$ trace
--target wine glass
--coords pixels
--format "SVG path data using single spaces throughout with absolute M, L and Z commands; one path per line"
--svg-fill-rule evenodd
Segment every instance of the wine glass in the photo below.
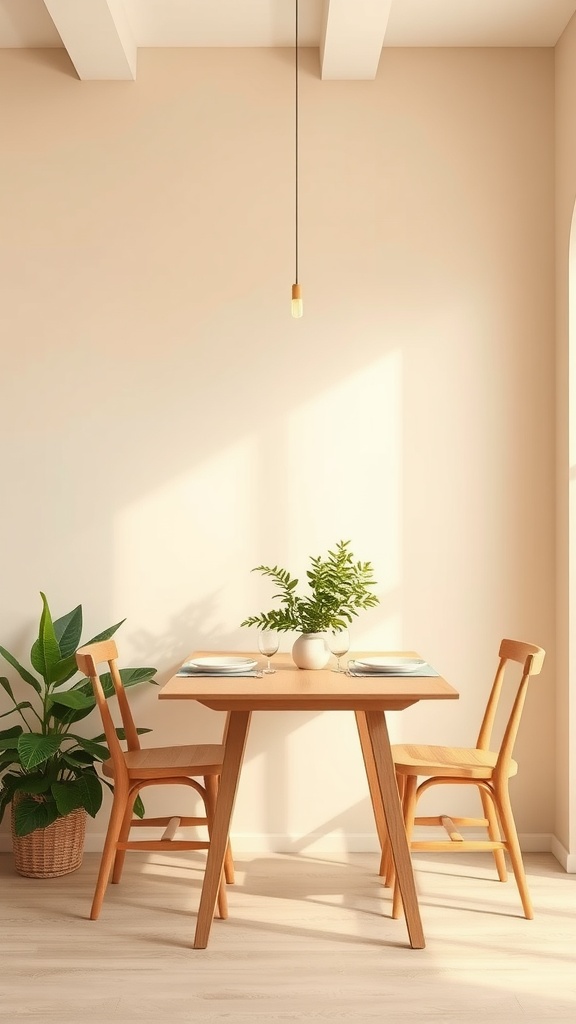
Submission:
M 273 674 L 276 670 L 271 667 L 270 659 L 279 650 L 279 633 L 274 630 L 263 630 L 258 633 L 258 647 L 260 652 L 267 657 L 267 666 L 264 670 L 264 674 Z
M 332 670 L 339 673 L 345 670 L 340 667 L 340 662 L 342 655 L 346 654 L 350 647 L 350 639 L 349 632 L 346 628 L 329 630 L 327 636 L 327 641 L 329 649 L 337 657 L 337 668 Z

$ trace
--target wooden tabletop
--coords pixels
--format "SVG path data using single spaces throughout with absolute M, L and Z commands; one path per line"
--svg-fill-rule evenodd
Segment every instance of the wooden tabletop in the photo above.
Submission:
M 409 676 L 405 674 L 381 676 L 373 678 L 348 676 L 345 672 L 335 673 L 330 666 L 321 670 L 301 670 L 296 667 L 289 654 L 279 653 L 273 657 L 272 664 L 276 672 L 258 677 L 212 677 L 172 676 L 161 690 L 158 698 L 168 700 L 195 700 L 213 710 L 401 710 L 421 700 L 458 699 L 459 693 L 441 676 Z M 215 651 L 209 652 L 195 652 L 191 657 L 216 655 L 253 657 L 262 663 L 261 655 L 248 652 Z M 413 652 L 351 652 L 349 658 L 365 655 L 419 657 Z

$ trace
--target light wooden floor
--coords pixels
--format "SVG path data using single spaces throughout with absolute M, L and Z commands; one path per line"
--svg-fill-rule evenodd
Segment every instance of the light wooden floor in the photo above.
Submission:
M 229 889 L 230 919 L 214 923 L 208 950 L 191 950 L 202 875 L 200 854 L 142 856 L 128 853 L 123 883 L 109 888 L 99 922 L 87 921 L 98 858 L 88 854 L 80 871 L 63 878 L 43 881 L 24 879 L 14 873 L 10 854 L 0 856 L 0 1021 L 39 1024 L 57 1020 L 63 1024 L 131 1024 L 136 1021 L 253 1024 L 311 1021 L 464 1024 L 549 1024 L 576 1020 L 576 876 L 566 875 L 550 855 L 527 855 L 525 859 L 537 917 L 531 923 L 520 916 L 520 903 L 514 882 L 498 883 L 487 855 L 419 855 L 415 859 L 427 948 L 420 951 L 409 949 L 404 922 L 390 919 L 391 899 L 377 878 L 378 855 L 360 854 L 329 858 L 274 855 L 237 856 L 237 884 Z

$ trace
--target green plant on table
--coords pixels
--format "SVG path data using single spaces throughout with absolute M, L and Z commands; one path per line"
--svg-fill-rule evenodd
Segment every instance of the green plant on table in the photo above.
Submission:
M 252 570 L 272 578 L 280 590 L 272 598 L 280 600 L 281 607 L 249 617 L 242 622 L 240 626 L 253 626 L 285 632 L 294 630 L 304 633 L 315 633 L 346 628 L 360 610 L 375 606 L 380 600 L 371 590 L 376 584 L 373 578 L 373 569 L 370 562 L 355 561 L 349 549 L 351 541 L 342 541 L 325 557 L 310 557 L 311 568 L 306 574 L 310 593 L 301 595 L 296 592 L 300 581 L 283 568 L 261 565 Z
M 102 804 L 103 786 L 113 787 L 97 774 L 96 765 L 110 757 L 103 733 L 90 738 L 73 731 L 73 727 L 91 713 L 96 704 L 90 680 L 82 677 L 72 681 L 78 673 L 75 657 L 82 631 L 82 605 L 53 621 L 46 596 L 41 594 L 43 604 L 38 635 L 31 649 L 30 661 L 35 674 L 20 664 L 12 654 L 0 645 L 0 654 L 28 685 L 30 699 L 18 700 L 7 677 L 0 677 L 0 684 L 13 706 L 0 717 L 17 716 L 19 723 L 0 732 L 0 821 L 9 803 L 15 800 L 15 830 L 17 835 L 24 836 L 39 828 L 44 828 L 78 808 L 84 808 L 94 818 Z M 151 681 L 157 670 L 153 667 L 124 668 L 120 672 L 125 687 Z M 122 620 L 85 643 L 91 643 L 108 639 L 122 626 Z M 115 693 L 110 673 L 101 676 L 107 698 Z M 134 809 L 136 814 L 144 814 L 139 800 Z M 116 729 L 119 738 L 125 739 L 123 729 Z M 138 734 L 151 731 L 139 727 Z

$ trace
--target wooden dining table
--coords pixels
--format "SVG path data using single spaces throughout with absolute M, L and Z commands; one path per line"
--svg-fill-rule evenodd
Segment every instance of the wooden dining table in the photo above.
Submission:
M 388 837 L 402 901 L 410 944 L 414 948 L 424 948 L 425 943 L 409 849 L 405 831 L 389 738 L 385 712 L 402 710 L 422 700 L 456 699 L 459 693 L 432 668 L 429 676 L 408 674 L 362 677 L 326 670 L 298 670 L 288 653 L 274 656 L 275 673 L 257 677 L 176 675 L 169 679 L 159 693 L 160 700 L 193 700 L 211 709 L 228 713 L 223 762 L 199 907 L 194 943 L 196 949 L 206 948 L 210 934 L 251 717 L 256 711 L 352 711 L 355 715 L 377 832 L 381 847 Z M 420 658 L 415 652 L 357 652 L 349 657 L 368 655 Z M 196 651 L 190 658 L 213 655 L 250 657 L 248 652 Z

